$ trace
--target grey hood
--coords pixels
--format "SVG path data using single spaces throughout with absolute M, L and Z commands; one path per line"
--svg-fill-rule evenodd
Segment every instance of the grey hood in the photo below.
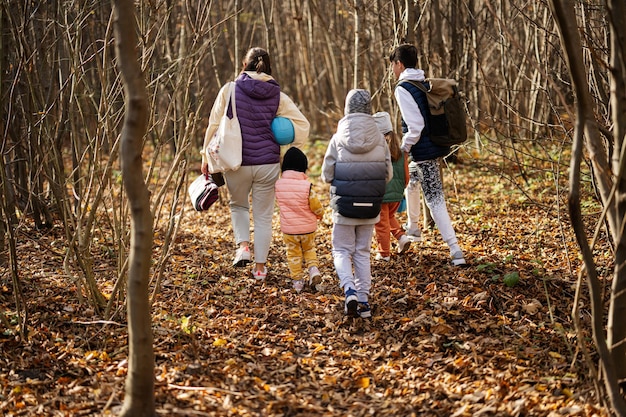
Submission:
M 345 149 L 354 154 L 363 154 L 369 152 L 383 141 L 384 144 L 384 138 L 378 129 L 375 121 L 372 115 L 361 113 L 351 113 L 342 118 L 338 123 L 337 130 L 335 137 L 339 145 L 345 147 Z

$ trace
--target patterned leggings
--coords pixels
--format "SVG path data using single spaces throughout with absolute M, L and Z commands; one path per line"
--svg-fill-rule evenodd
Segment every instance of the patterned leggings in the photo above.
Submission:
M 457 238 L 447 209 L 443 188 L 443 184 L 440 174 L 439 164 L 437 160 L 422 161 L 417 163 L 417 170 L 411 173 L 411 181 L 417 181 L 421 184 L 425 202 L 428 207 L 444 241 L 450 246 L 451 253 L 459 249 Z

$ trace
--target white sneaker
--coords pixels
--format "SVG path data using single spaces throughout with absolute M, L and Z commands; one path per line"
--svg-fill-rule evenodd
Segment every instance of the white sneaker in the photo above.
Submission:
M 265 266 L 264 269 L 262 271 L 253 269 L 252 273 L 254 278 L 258 281 L 264 281 L 267 276 L 267 269 Z
M 456 251 L 451 257 L 451 262 L 453 266 L 461 266 L 466 265 L 466 262 L 462 251 Z
M 423 241 L 421 231 L 419 227 L 415 227 L 411 228 L 408 224 L 406 224 L 402 226 L 406 232 L 406 236 L 413 242 L 421 242 Z
M 293 283 L 293 287 L 296 292 L 299 293 L 303 290 L 304 286 L 304 281 L 302 280 L 294 280 Z
M 242 246 L 237 249 L 235 257 L 233 262 L 233 266 L 239 267 L 243 267 L 249 263 L 251 262 L 251 256 L 250 251 L 248 246 Z
M 422 242 L 423 240 L 421 234 L 409 234 L 407 233 L 406 235 L 408 239 L 412 242 Z
M 317 266 L 311 266 L 309 269 L 309 285 L 310 287 L 315 289 L 317 285 L 321 284 L 321 274 Z
M 378 261 L 382 261 L 389 262 L 390 260 L 390 256 L 383 256 L 379 253 L 377 253 L 375 257 L 375 260 Z
M 401 254 L 405 252 L 410 248 L 411 242 L 411 241 L 407 235 L 402 235 L 399 240 L 398 242 L 398 246 L 397 250 L 399 254 Z

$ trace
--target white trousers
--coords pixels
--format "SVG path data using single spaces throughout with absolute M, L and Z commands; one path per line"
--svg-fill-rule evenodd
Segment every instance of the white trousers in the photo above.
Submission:
M 370 252 L 373 233 L 375 224 L 357 225 L 350 225 L 334 224 L 332 231 L 332 250 L 335 269 L 339 279 L 339 284 L 342 289 L 354 288 L 357 292 L 357 297 L 359 302 L 368 302 L 369 295 L 371 287 L 371 275 Z
M 405 194 L 407 215 L 407 229 L 406 231 L 408 235 L 421 236 L 420 216 L 421 214 L 420 185 L 416 175 L 410 175 L 409 182 L 405 190 Z M 414 165 L 414 162 L 410 163 Z
M 272 238 L 272 221 L 275 204 L 275 184 L 280 174 L 280 165 L 277 163 L 264 165 L 242 166 L 236 171 L 229 171 L 224 174 L 230 197 L 231 220 L 236 244 L 246 241 L 250 243 L 250 199 L 252 203 L 252 213 L 254 236 L 254 263 L 266 263 Z

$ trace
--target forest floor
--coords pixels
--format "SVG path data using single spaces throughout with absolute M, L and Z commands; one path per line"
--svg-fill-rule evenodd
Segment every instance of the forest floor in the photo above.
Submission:
M 554 179 L 539 172 L 526 172 L 525 193 L 496 172 L 503 170 L 499 162 L 460 153 L 458 160 L 443 167 L 448 206 L 469 266 L 462 268 L 449 266 L 449 252 L 436 230 L 424 230 L 424 243 L 413 243 L 408 253 L 393 256 L 389 263 L 372 262 L 373 284 L 371 298 L 374 310 L 372 319 L 346 319 L 332 260 L 330 215 L 321 220 L 317 238 L 323 281 L 321 287 L 295 294 L 289 280 L 277 215 L 274 224 L 275 236 L 269 259 L 269 275 L 265 283 L 255 282 L 249 270 L 231 267 L 234 248 L 225 194 L 208 212 L 198 213 L 187 208 L 152 310 L 156 364 L 156 402 L 159 416 L 604 416 L 582 348 L 592 351 L 590 361 L 596 360 L 590 336 L 586 287 L 581 287 L 581 321 L 585 331 L 580 342 L 571 319 L 579 265 L 578 253 L 564 205 L 559 205 Z M 0 416 L 56 416 L 115 415 L 123 403 L 128 351 L 126 321 L 122 307 L 110 322 L 77 300 L 76 288 L 63 269 L 64 234 L 60 225 L 47 231 L 21 230 L 18 236 L 20 277 L 29 313 L 29 341 L 20 343 L 10 330 L 0 336 Z M 8 268 L 0 274 L 0 307 L 7 317 L 15 318 L 11 279 Z M 99 276 L 109 276 L 117 269 L 116 258 L 105 248 L 96 248 L 94 268 Z M 328 187 L 319 181 L 321 152 L 315 152 L 310 161 L 311 178 L 324 203 L 328 207 Z M 610 278 L 610 256 L 601 243 L 596 252 L 601 262 L 599 273 L 608 282 Z M 159 256 L 164 234 L 161 227 L 155 234 L 155 260 Z M 520 276 L 518 285 L 507 286 L 504 279 Z M 588 216 L 597 216 L 597 205 L 590 204 Z M 104 293 L 112 283 L 102 281 Z M 515 167 L 504 169 L 514 176 Z

